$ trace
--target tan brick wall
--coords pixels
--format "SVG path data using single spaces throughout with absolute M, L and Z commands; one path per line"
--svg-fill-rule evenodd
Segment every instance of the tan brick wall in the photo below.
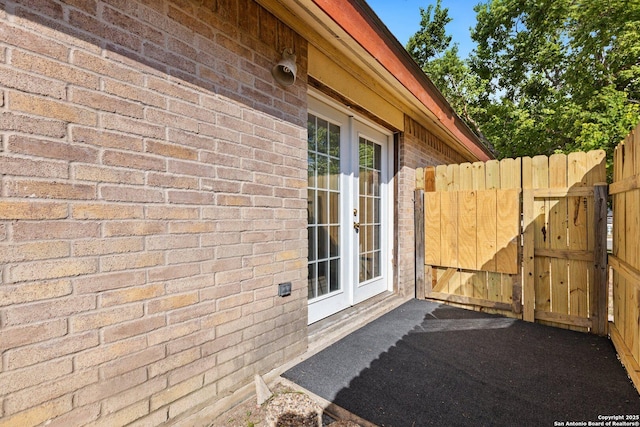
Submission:
M 398 154 L 398 160 L 399 170 L 397 175 L 398 185 L 397 203 L 398 209 L 398 222 L 397 226 L 398 234 L 398 273 L 399 292 L 407 297 L 415 293 L 415 270 L 414 205 L 415 175 L 416 169 L 421 167 L 463 162 L 462 156 L 446 145 L 427 129 L 408 116 L 405 116 L 405 130 L 400 139 Z
M 51 426 L 158 424 L 182 415 L 197 405 L 225 395 L 306 349 L 306 42 L 251 0 L 225 1 L 194 0 L 128 1 L 4 1 L 0 11 L 0 426 L 47 424 Z M 293 47 L 298 57 L 298 81 L 287 89 L 275 85 L 269 71 L 285 47 Z M 293 283 L 293 295 L 277 298 L 277 283 Z

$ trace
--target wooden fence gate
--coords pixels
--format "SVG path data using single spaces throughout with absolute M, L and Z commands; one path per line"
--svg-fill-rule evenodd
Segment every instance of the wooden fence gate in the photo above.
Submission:
M 496 161 L 437 166 L 418 170 L 416 184 L 416 261 L 418 297 L 441 300 L 487 311 L 493 311 L 530 321 L 535 320 L 558 326 L 604 334 L 607 330 L 606 209 L 607 195 L 605 153 L 599 150 L 590 152 L 519 158 Z
M 610 326 L 610 335 L 619 355 L 638 391 L 640 391 L 640 124 L 616 149 L 614 155 L 614 163 L 613 182 L 610 187 L 613 207 L 613 251 L 609 258 L 609 264 L 612 270 L 613 286 L 613 320 Z

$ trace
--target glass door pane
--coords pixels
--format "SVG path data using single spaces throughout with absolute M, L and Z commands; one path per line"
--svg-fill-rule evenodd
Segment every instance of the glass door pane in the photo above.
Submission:
M 363 283 L 381 276 L 381 254 L 382 250 L 380 238 L 381 224 L 380 214 L 381 204 L 380 178 L 382 173 L 381 166 L 381 145 L 360 136 L 359 141 L 359 209 L 360 213 L 359 244 L 359 282 Z
M 308 257 L 308 299 L 312 300 L 342 289 L 340 267 L 340 232 L 340 127 L 309 113 L 308 118 L 308 245 L 309 252 Z

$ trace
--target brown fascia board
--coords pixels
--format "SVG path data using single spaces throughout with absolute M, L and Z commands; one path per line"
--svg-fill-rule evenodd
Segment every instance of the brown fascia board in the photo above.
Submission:
M 481 143 L 479 139 L 459 117 L 442 94 L 364 0 L 312 0 L 325 14 L 337 24 L 404 86 L 414 97 L 419 100 L 462 145 L 481 161 L 485 161 L 495 158 L 490 150 Z

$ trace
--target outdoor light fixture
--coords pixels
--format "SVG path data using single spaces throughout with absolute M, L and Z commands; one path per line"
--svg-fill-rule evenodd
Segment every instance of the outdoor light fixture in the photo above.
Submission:
M 291 86 L 295 82 L 297 70 L 296 59 L 296 55 L 292 53 L 292 49 L 285 49 L 282 54 L 282 58 L 272 69 L 272 74 L 277 83 L 283 86 Z

